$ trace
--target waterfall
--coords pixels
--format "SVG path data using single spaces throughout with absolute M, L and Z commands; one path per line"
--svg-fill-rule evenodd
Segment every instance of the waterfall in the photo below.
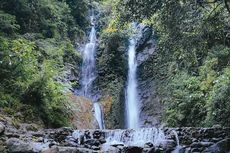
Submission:
M 83 95 L 89 98 L 90 98 L 91 94 L 91 90 L 92 84 L 96 76 L 95 75 L 95 61 L 96 43 L 96 31 L 94 26 L 92 26 L 89 38 L 90 40 L 90 42 L 86 44 L 83 54 L 83 58 L 82 73 L 82 80 L 81 82 Z
M 181 148 L 182 148 L 184 147 L 180 146 L 179 138 L 177 133 L 174 129 L 172 132 L 175 136 L 177 146 L 176 146 L 175 150 L 172 151 L 172 153 L 180 153 Z
M 130 39 L 129 43 L 128 56 L 128 63 L 129 67 L 128 78 L 128 83 L 126 91 L 126 117 L 127 127 L 130 128 L 135 129 L 139 128 L 139 114 L 138 103 L 137 88 L 136 71 L 137 67 L 136 58 L 136 52 L 135 47 L 136 43 L 134 39 Z
M 98 103 L 94 103 L 93 106 L 94 104 L 95 117 L 99 124 L 100 129 L 105 129 L 104 120 L 103 119 L 103 115 L 100 104 Z
M 127 146 L 138 146 L 142 147 L 147 143 L 151 143 L 155 146 L 158 146 L 162 144 L 162 145 L 166 143 L 165 135 L 163 131 L 161 129 L 155 128 L 143 128 L 141 129 L 122 130 L 115 130 L 106 132 L 106 145 L 121 144 L 123 144 Z
M 162 129 L 156 128 L 143 128 L 141 129 L 125 129 L 107 130 L 103 130 L 103 137 L 105 138 L 106 142 L 106 143 L 102 145 L 106 148 L 113 145 L 118 145 L 120 144 L 126 146 L 134 146 L 145 147 L 143 146 L 147 143 L 151 143 L 155 146 L 165 145 L 167 142 L 167 140 L 164 133 Z M 80 140 L 81 137 L 85 137 L 86 136 L 85 133 L 89 133 L 87 135 L 92 138 L 95 131 L 93 130 L 76 130 L 72 133 L 72 137 L 76 139 L 76 140 Z
M 93 100 L 94 114 L 95 117 L 99 125 L 100 129 L 101 129 L 105 128 L 103 119 L 103 115 L 100 104 L 96 102 L 95 101 L 92 95 L 92 86 L 94 79 L 95 81 L 96 75 L 95 59 L 96 49 L 96 44 L 97 40 L 96 33 L 95 24 L 95 20 L 94 16 L 91 16 L 91 24 L 92 26 L 91 31 L 89 37 L 89 43 L 87 43 L 83 52 L 83 60 L 81 78 L 81 84 L 82 88 L 81 91 L 82 95 L 89 98 Z

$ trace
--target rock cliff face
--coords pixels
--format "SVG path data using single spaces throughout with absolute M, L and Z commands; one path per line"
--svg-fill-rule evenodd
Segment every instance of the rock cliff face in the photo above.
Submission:
M 125 84 L 127 69 L 126 46 L 126 38 L 124 34 L 118 32 L 104 35 L 100 37 L 100 41 L 97 53 L 97 69 L 98 75 L 95 81 L 94 88 L 95 86 L 95 91 L 99 92 L 100 94 L 99 98 L 99 102 L 103 105 L 106 128 L 111 129 L 124 128 L 124 116 L 125 112 L 124 109 L 125 103 L 124 94 Z
M 141 34 L 137 38 L 137 42 L 138 42 L 136 47 L 137 49 L 138 75 L 137 74 L 138 80 L 138 87 L 140 102 L 141 109 L 140 110 L 140 118 L 141 124 L 140 122 L 141 127 L 147 127 L 158 126 L 160 123 L 160 118 L 162 110 L 162 104 L 160 103 L 160 99 L 156 93 L 155 80 L 156 75 L 155 77 L 156 72 L 154 63 L 156 56 L 157 52 L 155 49 L 156 44 L 155 35 L 153 30 L 151 27 L 139 24 L 138 29 Z
M 102 104 L 104 108 L 106 128 L 112 129 L 117 128 L 125 128 L 125 92 L 127 76 L 128 68 L 127 69 L 128 61 L 127 53 L 128 47 L 128 38 L 126 34 L 115 32 L 101 37 L 97 53 L 97 66 L 98 74 L 97 78 L 95 82 L 95 91 L 100 91 L 100 96 L 99 100 Z M 136 47 L 136 54 L 138 64 L 137 73 L 139 102 L 140 106 L 140 123 L 141 127 L 147 127 L 158 126 L 160 123 L 160 118 L 162 110 L 162 106 L 160 103 L 160 99 L 157 94 L 155 85 L 156 71 L 154 62 L 156 57 L 156 52 L 155 48 L 156 44 L 155 35 L 153 30 L 151 27 L 139 24 L 137 28 L 138 33 L 136 37 L 137 42 Z

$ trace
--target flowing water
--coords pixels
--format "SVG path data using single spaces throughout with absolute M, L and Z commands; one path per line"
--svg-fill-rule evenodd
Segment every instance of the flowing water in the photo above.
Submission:
M 105 126 L 103 118 L 103 113 L 101 107 L 99 103 L 94 103 L 93 106 L 94 104 L 95 117 L 97 120 L 99 124 L 100 129 L 105 129 Z
M 89 37 L 89 43 L 87 43 L 83 52 L 83 58 L 81 82 L 82 89 L 81 90 L 81 95 L 82 95 L 93 100 L 94 114 L 97 121 L 99 125 L 100 129 L 101 129 L 105 128 L 103 119 L 103 115 L 101 107 L 99 103 L 96 103 L 92 95 L 92 86 L 94 79 L 95 81 L 96 75 L 95 59 L 96 49 L 96 45 L 97 39 L 96 35 L 95 22 L 94 16 L 92 16 L 91 19 L 91 24 L 92 26 L 91 31 Z
M 179 138 L 177 132 L 173 130 L 174 131 L 172 131 L 175 136 L 176 141 L 177 145 L 175 149 L 175 150 L 172 151 L 172 153 L 180 153 L 181 148 L 182 148 L 184 147 L 180 146 Z
M 136 51 L 136 41 L 133 36 L 133 38 L 129 40 L 128 59 L 128 63 L 129 67 L 127 83 L 126 92 L 126 117 L 127 125 L 128 129 L 104 130 L 102 132 L 106 141 L 106 142 L 103 146 L 105 149 L 112 145 L 138 146 L 143 147 L 147 143 L 151 143 L 155 146 L 165 145 L 167 142 L 164 132 L 158 128 L 140 128 L 139 123 L 139 101 L 137 87 L 137 83 L 136 74 L 137 70 Z M 90 42 L 86 46 L 84 53 L 84 59 L 82 71 L 83 71 L 83 80 L 82 84 L 84 88 L 83 89 L 85 96 L 89 96 L 91 91 L 92 82 L 95 78 L 95 69 L 96 35 L 96 31 L 93 25 L 90 35 Z M 98 122 L 101 129 L 105 128 L 103 118 L 102 119 L 103 114 L 99 103 L 94 103 L 95 116 Z M 93 130 L 76 130 L 71 136 L 77 140 L 79 140 L 84 136 L 86 139 L 85 132 L 90 132 L 91 137 L 93 137 Z
M 127 146 L 138 146 L 142 147 L 147 143 L 151 143 L 155 145 L 156 146 L 160 146 L 158 145 L 163 144 L 167 141 L 165 141 L 165 136 L 162 130 L 161 129 L 153 128 L 143 128 L 141 129 L 122 130 L 116 130 L 110 131 L 106 133 L 106 143 L 110 145 L 117 144 L 123 144 Z
M 136 52 L 135 47 L 136 43 L 134 39 L 130 39 L 129 43 L 128 56 L 128 63 L 129 67 L 128 78 L 128 82 L 126 92 L 126 115 L 127 127 L 130 129 L 135 129 L 139 128 L 139 112 L 138 105 L 137 86 L 136 73 L 137 67 L 136 56 Z
M 83 95 L 89 98 L 91 98 L 91 89 L 93 81 L 94 81 L 96 76 L 95 71 L 95 62 L 96 44 L 96 31 L 94 26 L 92 26 L 89 38 L 90 40 L 90 42 L 86 44 L 83 54 L 83 58 L 82 73 L 82 80 L 81 82 Z
M 164 145 L 167 141 L 164 134 L 163 130 L 156 128 L 143 128 L 141 129 L 125 129 L 107 130 L 103 130 L 106 142 L 104 145 L 104 147 L 105 149 L 112 145 L 117 145 L 134 146 L 145 147 L 143 146 L 147 143 L 151 143 L 155 146 Z M 83 136 L 85 132 L 85 131 L 80 130 L 76 130 L 72 135 L 72 137 L 79 140 L 81 136 Z M 91 133 L 92 136 L 93 131 L 93 129 L 90 133 Z

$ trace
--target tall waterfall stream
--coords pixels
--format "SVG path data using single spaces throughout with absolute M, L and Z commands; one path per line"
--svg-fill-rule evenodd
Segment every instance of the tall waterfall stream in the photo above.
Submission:
M 96 47 L 97 40 L 96 35 L 96 31 L 95 27 L 94 16 L 91 16 L 91 22 L 92 26 L 91 31 L 89 37 L 89 43 L 87 43 L 83 52 L 83 58 L 81 82 L 82 89 L 81 91 L 82 93 L 80 94 L 88 98 L 92 99 L 93 103 L 94 111 L 94 115 L 99 125 L 100 129 L 104 129 L 105 127 L 103 119 L 103 115 L 101 107 L 99 103 L 95 102 L 95 101 L 92 95 L 92 86 L 94 79 L 95 81 L 96 75 L 95 61 Z
M 138 105 L 137 86 L 136 73 L 137 67 L 136 58 L 135 54 L 136 54 L 135 48 L 136 44 L 135 39 L 131 38 L 129 42 L 128 57 L 129 72 L 128 73 L 128 83 L 126 91 L 126 114 L 127 118 L 126 119 L 127 123 L 127 127 L 130 129 L 135 129 L 139 128 L 139 112 Z

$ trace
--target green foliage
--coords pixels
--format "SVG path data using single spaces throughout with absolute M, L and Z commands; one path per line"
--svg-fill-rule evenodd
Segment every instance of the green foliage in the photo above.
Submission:
M 103 33 L 102 38 L 101 36 L 102 39 L 98 53 L 97 65 L 98 71 L 99 76 L 103 76 L 99 78 L 101 78 L 102 84 L 109 81 L 110 80 L 115 80 L 113 79 L 119 78 L 123 79 L 126 77 L 127 67 L 126 56 L 124 51 L 126 47 L 126 44 L 127 38 L 124 33 L 118 32 L 113 32 L 111 33 Z
M 42 44 L 46 46 L 46 55 L 43 51 L 40 43 L 38 48 L 35 44 L 24 39 L 17 39 L 12 41 L 8 41 L 3 38 L 1 43 L 1 49 L 5 49 L 1 58 L 1 88 L 3 92 L 1 92 L 1 106 L 9 106 L 15 105 L 14 99 L 17 98 L 20 102 L 34 106 L 36 108 L 34 113 L 36 112 L 43 120 L 47 126 L 54 126 L 56 127 L 67 124 L 67 121 L 69 112 L 65 109 L 68 101 L 63 92 L 63 88 L 64 88 L 61 84 L 54 80 L 54 77 L 58 76 L 62 69 L 63 61 L 61 57 L 64 56 L 64 50 L 60 46 L 58 49 L 54 47 L 49 47 L 54 44 L 47 42 Z M 14 97 L 12 99 L 8 94 Z M 56 50 L 55 54 L 51 54 Z M 41 61 L 41 54 L 43 58 Z M 14 110 L 21 109 L 19 108 Z
M 73 65 L 73 66 L 77 66 L 81 64 L 79 63 L 83 63 L 82 62 L 81 56 L 79 52 L 76 52 L 76 50 L 73 45 L 69 42 L 66 42 L 66 44 L 64 48 L 64 54 L 63 59 L 64 63 L 69 63 Z
M 230 102 L 229 104 L 230 98 L 230 67 L 228 67 L 223 70 L 223 74 L 222 74 L 215 80 L 215 84 L 211 92 L 210 93 L 210 97 L 209 97 L 207 106 L 208 108 L 208 115 L 206 119 L 207 125 L 218 124 L 220 124 L 227 127 L 229 126 L 230 118 Z
M 73 41 L 78 34 L 82 33 L 80 27 L 84 26 L 80 23 L 83 23 L 87 20 L 85 18 L 86 14 L 84 13 L 80 15 L 82 16 L 78 19 L 76 16 L 72 15 L 72 12 L 78 10 L 81 12 L 82 8 L 86 10 L 86 5 L 83 1 L 79 1 L 79 3 L 82 2 L 82 5 L 73 6 L 73 4 L 68 4 L 64 1 L 52 0 L 10 0 L 6 2 L 2 0 L 0 2 L 1 4 L 0 9 L 7 13 L 14 15 L 16 18 L 17 22 L 20 26 L 20 33 L 26 33 L 30 32 L 39 33 L 41 32 L 45 37 L 53 38 L 53 37 L 57 38 L 70 37 Z M 74 14 L 77 15 L 79 14 Z
M 205 119 L 206 111 L 204 108 L 205 104 L 205 96 L 201 90 L 200 89 L 200 82 L 199 78 L 191 76 L 184 72 L 179 73 L 181 74 L 176 74 L 175 76 L 167 87 L 170 92 L 171 89 L 170 98 L 165 101 L 166 111 L 166 119 L 167 123 L 173 126 L 178 126 L 176 125 L 185 126 L 195 126 L 193 125 L 201 126 L 202 121 Z
M 158 92 L 165 106 L 164 121 L 170 126 L 211 126 L 215 124 L 220 124 L 224 126 L 230 126 L 229 117 L 229 113 L 230 109 L 229 104 L 229 62 L 230 58 L 229 51 L 230 42 L 229 31 L 230 15 L 226 8 L 224 1 L 218 1 L 214 3 L 208 3 L 200 4 L 195 1 L 134 1 L 129 0 L 127 1 L 119 1 L 116 5 L 115 13 L 119 16 L 118 26 L 134 20 L 142 22 L 153 26 L 158 36 L 156 74 L 159 77 L 151 76 L 156 79 Z
M 68 125 L 71 113 L 69 105 L 70 100 L 68 96 L 66 88 L 62 80 L 65 80 L 66 65 L 72 65 L 77 66 L 81 61 L 80 55 L 76 51 L 72 42 L 78 37 L 78 39 L 83 36 L 82 25 L 81 23 L 86 21 L 86 10 L 87 3 L 84 1 L 78 1 L 79 5 L 73 6 L 65 1 L 53 0 L 0 0 L 0 25 L 1 23 L 0 32 L 0 107 L 2 107 L 5 112 L 14 117 L 16 121 L 30 122 L 42 120 L 47 127 L 58 127 Z M 78 14 L 73 15 L 72 12 L 77 10 L 82 13 L 80 18 L 75 18 Z M 85 9 L 83 14 L 81 9 Z M 17 115 L 19 111 L 21 115 Z
M 80 27 L 84 27 L 88 25 L 88 23 L 86 19 L 85 20 L 85 15 L 86 17 L 88 12 L 87 1 L 85 0 L 66 0 L 66 3 L 70 6 L 71 10 L 71 14 L 72 14 L 76 22 Z
M 63 90 L 63 86 L 59 83 L 55 81 L 54 81 L 52 77 L 57 75 L 55 71 L 53 66 L 56 65 L 51 61 L 45 61 L 42 67 L 41 74 L 39 78 L 29 86 L 27 90 L 25 92 L 23 98 L 25 102 L 30 104 L 38 108 L 38 114 L 42 119 L 44 122 L 46 126 L 51 126 L 58 127 L 63 125 L 67 125 L 68 121 L 68 116 L 69 112 L 66 109 L 66 105 L 68 105 L 68 101 L 67 98 L 62 91 Z
M 127 58 L 125 52 L 127 45 L 127 37 L 125 33 L 117 31 L 115 32 L 110 32 L 104 31 L 101 36 L 101 40 L 100 45 L 97 51 L 97 64 L 98 76 L 96 79 L 96 85 L 103 93 L 101 101 L 103 102 L 103 98 L 110 97 L 109 104 L 105 103 L 106 107 L 109 107 L 109 114 L 105 114 L 105 122 L 107 128 L 120 128 L 124 127 L 123 122 L 124 124 L 124 114 L 120 112 L 124 112 L 124 98 L 124 91 L 123 91 L 126 78 L 127 66 Z M 111 109 L 110 107 L 111 104 Z
M 16 32 L 20 27 L 17 23 L 16 25 L 16 21 L 15 16 L 5 13 L 2 11 L 0 11 L 0 29 L 1 33 L 4 32 L 8 34 L 12 34 Z

